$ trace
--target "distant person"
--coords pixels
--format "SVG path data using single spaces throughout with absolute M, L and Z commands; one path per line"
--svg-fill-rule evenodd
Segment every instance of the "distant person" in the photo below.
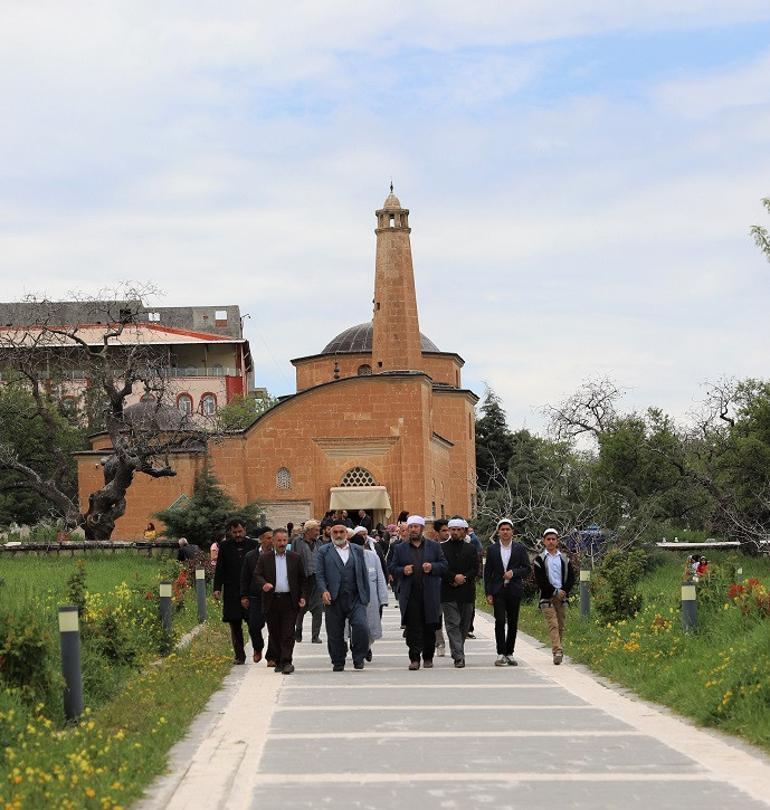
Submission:
M 366 608 L 366 613 L 368 632 L 369 647 L 365 657 L 367 661 L 372 661 L 372 646 L 376 640 L 382 638 L 382 626 L 381 622 L 382 610 L 388 603 L 388 591 L 386 578 L 377 552 L 367 547 L 364 535 L 358 534 L 349 539 L 352 544 L 362 546 L 368 575 L 370 595 L 370 600 Z
M 256 541 L 246 535 L 246 529 L 242 518 L 232 518 L 226 523 L 227 538 L 220 546 L 214 577 L 213 588 L 214 600 L 223 600 L 223 610 L 222 621 L 229 624 L 234 655 L 234 664 L 241 665 L 245 663 L 245 649 L 242 623 L 248 620 L 248 615 L 241 603 L 241 571 L 246 554 L 257 547 Z
M 201 553 L 199 546 L 195 544 L 190 544 L 186 538 L 182 537 L 177 540 L 179 549 L 177 555 L 177 561 L 184 563 L 197 558 Z
M 495 666 L 516 666 L 517 662 L 513 656 L 517 632 L 520 607 L 523 594 L 523 581 L 530 573 L 531 567 L 527 551 L 523 544 L 514 541 L 514 528 L 511 519 L 504 518 L 497 523 L 496 530 L 498 541 L 490 546 L 487 552 L 487 561 L 484 570 L 484 583 L 487 602 L 493 606 L 497 655 Z
M 294 543 L 293 550 L 300 555 L 307 580 L 307 604 L 298 611 L 295 632 L 295 642 L 302 642 L 304 617 L 307 612 L 311 612 L 311 643 L 321 643 L 320 633 L 323 619 L 323 607 L 320 593 L 316 587 L 316 559 L 322 544 L 319 539 L 320 523 L 315 520 L 305 521 L 303 534 Z
M 550 527 L 543 533 L 543 543 L 546 549 L 535 557 L 533 565 L 535 580 L 540 591 L 539 607 L 547 625 L 551 642 L 554 665 L 561 665 L 563 658 L 563 639 L 566 620 L 567 600 L 575 580 L 575 572 L 566 553 L 558 549 L 559 543 L 558 532 Z
M 219 551 L 219 545 L 221 538 L 218 540 L 214 540 L 211 544 L 209 551 L 211 564 L 215 566 L 217 559 Z
M 442 579 L 441 594 L 441 606 L 452 658 L 456 668 L 463 668 L 465 664 L 464 645 L 472 619 L 476 593 L 475 582 L 478 569 L 478 559 L 476 551 L 472 544 L 465 542 L 466 522 L 463 518 L 452 518 L 448 524 L 449 540 L 442 543 L 442 550 L 447 562 L 447 570 Z
M 708 572 L 708 562 L 706 557 L 702 556 L 699 560 L 696 569 L 696 573 L 699 578 L 705 576 Z
M 436 541 L 444 548 L 444 544 L 448 543 L 450 536 L 450 532 L 447 519 L 434 519 L 433 527 L 436 537 Z M 446 650 L 446 644 L 443 632 L 441 620 L 436 631 L 436 655 L 444 658 Z M 443 620 L 443 616 L 440 618 Z
M 247 612 L 248 629 L 253 651 L 252 656 L 254 664 L 260 662 L 265 645 L 263 633 L 266 624 L 262 606 L 262 592 L 254 577 L 257 563 L 261 553 L 272 551 L 273 547 L 273 531 L 268 525 L 257 530 L 255 539 L 260 543 L 259 547 L 248 552 L 245 557 L 241 573 L 241 605 Z M 268 668 L 274 668 L 279 660 L 280 652 L 276 639 L 271 638 L 268 633 L 266 657 Z
M 373 530 L 373 520 L 363 508 L 358 511 L 358 525 L 362 526 L 366 529 L 368 534 L 371 534 Z
M 154 523 L 149 522 L 146 527 L 143 534 L 144 539 L 151 542 L 157 540 L 157 532 Z
M 262 592 L 262 607 L 271 639 L 275 639 L 279 652 L 279 656 L 273 671 L 287 675 L 294 672 L 293 653 L 295 642 L 295 631 L 297 612 L 306 605 L 306 580 L 301 557 L 293 551 L 287 551 L 288 533 L 287 529 L 276 529 L 273 533 L 273 551 L 260 554 L 254 573 L 254 580 Z

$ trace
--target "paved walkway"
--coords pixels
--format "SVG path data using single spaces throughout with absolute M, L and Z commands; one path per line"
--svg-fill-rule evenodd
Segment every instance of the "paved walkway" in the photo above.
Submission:
M 325 645 L 297 644 L 295 675 L 277 675 L 262 664 L 236 667 L 183 742 L 172 751 L 170 775 L 158 780 L 138 807 L 144 810 L 295 808 L 365 808 L 395 810 L 492 806 L 499 808 L 675 808 L 767 808 L 770 795 L 770 760 L 722 736 L 702 731 L 644 702 L 602 685 L 585 670 L 568 663 L 554 668 L 548 651 L 526 636 L 517 643 L 518 668 L 495 668 L 492 624 L 487 616 L 477 616 L 478 639 L 467 641 L 467 668 L 455 671 L 450 657 L 436 659 L 434 669 L 409 672 L 397 611 L 392 606 L 385 611 L 386 638 L 374 645 L 374 661 L 363 671 L 332 673 Z

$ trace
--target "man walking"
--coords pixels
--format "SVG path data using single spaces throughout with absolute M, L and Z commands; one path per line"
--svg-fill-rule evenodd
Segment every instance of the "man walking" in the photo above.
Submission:
M 345 621 L 350 623 L 350 645 L 355 670 L 364 669 L 364 662 L 369 646 L 369 635 L 366 608 L 370 600 L 370 590 L 368 572 L 362 548 L 349 544 L 347 528 L 342 520 L 337 520 L 331 529 L 332 542 L 321 547 L 316 558 L 316 586 L 319 591 L 324 607 L 328 651 L 335 672 L 344 670 L 347 653 L 347 645 L 344 639 Z
M 433 667 L 436 637 L 436 630 L 439 625 L 441 610 L 441 580 L 448 568 L 440 544 L 423 536 L 425 520 L 418 515 L 411 515 L 407 518 L 408 532 L 408 542 L 398 544 L 394 548 L 389 570 L 394 577 L 410 660 L 409 670 L 418 670 L 422 661 L 425 668 Z
M 213 583 L 213 595 L 215 600 L 219 601 L 224 590 L 222 621 L 230 625 L 231 637 L 234 654 L 234 663 L 240 665 L 245 664 L 245 650 L 242 624 L 248 617 L 241 603 L 241 571 L 246 554 L 257 547 L 256 541 L 246 535 L 244 521 L 240 518 L 232 518 L 226 523 L 227 539 L 221 543 L 218 554 Z
M 566 553 L 558 551 L 559 542 L 558 533 L 554 528 L 547 528 L 543 534 L 544 550 L 536 556 L 533 564 L 535 579 L 540 591 L 539 607 L 546 621 L 552 645 L 553 663 L 560 666 L 563 659 L 563 637 L 566 620 L 567 599 L 575 581 L 575 572 Z
M 517 632 L 520 605 L 523 592 L 523 580 L 529 575 L 531 568 L 526 548 L 520 543 L 513 540 L 514 530 L 512 520 L 503 519 L 498 522 L 496 529 L 499 542 L 491 544 L 487 552 L 487 558 L 484 574 L 485 591 L 488 604 L 493 605 L 497 654 L 496 666 L 516 666 L 517 662 L 513 657 Z
M 442 550 L 447 562 L 447 570 L 442 579 L 441 592 L 441 605 L 451 654 L 456 668 L 461 668 L 465 666 L 464 644 L 473 614 L 473 607 L 475 600 L 475 581 L 478 565 L 478 556 L 474 547 L 465 541 L 467 522 L 460 518 L 452 518 L 448 524 L 450 539 L 442 544 Z
M 289 674 L 294 672 L 293 660 L 294 637 L 297 612 L 306 605 L 306 581 L 301 558 L 295 552 L 287 551 L 288 533 L 286 529 L 278 529 L 273 532 L 273 551 L 259 555 L 254 575 L 255 582 L 262 592 L 263 610 L 271 639 L 275 639 L 279 652 L 279 657 L 275 666 L 275 672 Z
M 253 660 L 255 664 L 261 660 L 264 647 L 263 630 L 265 626 L 265 620 L 262 608 L 262 592 L 254 577 L 256 567 L 260 554 L 272 550 L 273 532 L 269 526 L 259 528 L 255 534 L 260 546 L 246 554 L 241 573 L 241 603 L 243 608 L 247 610 L 249 634 L 253 650 Z M 266 658 L 268 667 L 275 667 L 279 656 L 279 649 L 276 645 L 276 640 L 268 637 Z
M 450 537 L 450 531 L 448 527 L 448 521 L 442 518 L 434 520 L 433 525 L 433 529 L 435 533 L 437 542 L 441 545 L 443 550 Z M 436 645 L 435 654 L 439 657 L 444 657 L 446 646 L 441 621 L 436 631 Z
M 311 628 L 311 637 L 312 643 L 321 643 L 320 635 L 323 613 L 323 607 L 320 593 L 316 588 L 316 558 L 321 546 L 319 539 L 320 525 L 317 520 L 309 520 L 305 522 L 303 535 L 295 541 L 293 549 L 302 559 L 303 567 L 307 580 L 307 605 L 298 611 L 295 633 L 295 642 L 302 642 L 303 634 L 303 623 L 306 612 L 310 612 L 312 617 Z

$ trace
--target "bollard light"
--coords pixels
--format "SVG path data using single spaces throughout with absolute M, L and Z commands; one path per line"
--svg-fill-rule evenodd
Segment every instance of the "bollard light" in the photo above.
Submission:
M 168 639 L 170 639 L 172 631 L 172 617 L 171 608 L 172 586 L 170 582 L 166 581 L 162 581 L 159 586 L 160 604 L 160 613 L 163 629 Z
M 84 706 L 82 681 L 80 637 L 78 607 L 74 605 L 66 605 L 59 608 L 58 614 L 63 677 L 65 682 L 63 697 L 65 717 L 69 721 L 75 721 L 82 715 Z
M 580 609 L 582 618 L 588 618 L 590 611 L 590 591 L 591 571 L 588 569 L 580 569 Z
M 694 630 L 697 625 L 697 597 L 696 586 L 691 583 L 683 583 L 681 589 L 681 608 L 683 628 L 687 632 Z
M 207 618 L 205 569 L 198 568 L 195 572 L 198 619 L 199 622 L 204 622 Z

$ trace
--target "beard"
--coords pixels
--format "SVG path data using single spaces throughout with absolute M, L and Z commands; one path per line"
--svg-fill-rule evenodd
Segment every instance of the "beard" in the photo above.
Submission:
M 333 536 L 332 540 L 333 544 L 338 547 L 344 547 L 347 543 L 348 542 L 347 538 L 334 538 Z

